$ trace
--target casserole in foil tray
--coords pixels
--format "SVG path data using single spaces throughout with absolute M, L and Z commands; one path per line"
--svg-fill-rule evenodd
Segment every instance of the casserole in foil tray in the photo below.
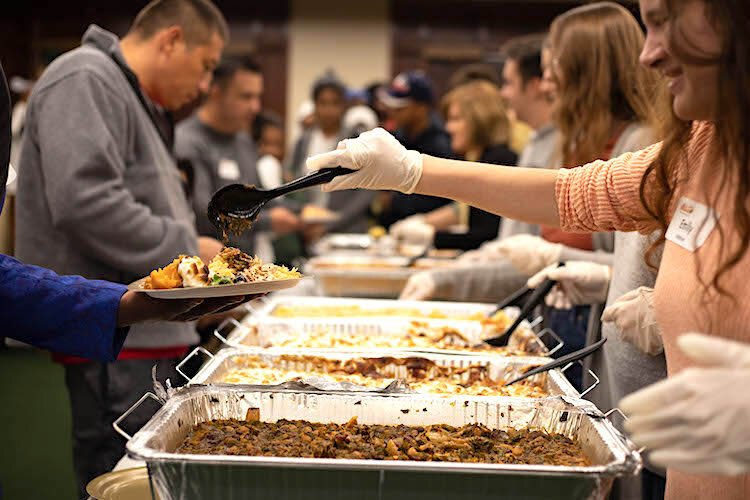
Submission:
M 642 461 L 637 451 L 604 417 L 590 402 L 564 397 L 540 400 L 491 399 L 472 397 L 439 398 L 417 395 L 408 398 L 361 394 L 321 394 L 290 391 L 194 386 L 177 392 L 127 444 L 128 456 L 147 462 L 153 486 L 162 500 L 214 499 L 359 499 L 558 498 L 605 498 L 616 476 L 637 474 Z M 216 419 L 245 419 L 249 413 L 264 422 L 276 422 L 281 419 L 343 424 L 356 417 L 358 424 L 423 426 L 437 424 L 456 426 L 480 424 L 491 429 L 531 429 L 561 434 L 577 441 L 591 465 L 570 466 L 313 458 L 290 458 L 255 456 L 180 454 L 175 452 L 196 424 Z

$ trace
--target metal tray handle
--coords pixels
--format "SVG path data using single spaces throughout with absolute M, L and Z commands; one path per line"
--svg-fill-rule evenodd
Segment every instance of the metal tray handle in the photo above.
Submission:
M 201 346 L 197 346 L 176 366 L 175 370 L 184 378 L 189 382 L 191 381 L 191 377 L 187 376 L 182 370 L 182 368 L 186 362 L 194 356 L 199 352 L 205 355 L 210 359 L 214 359 L 214 355 L 207 350 Z
M 545 328 L 536 335 L 543 344 L 543 337 L 548 335 L 554 339 L 557 343 L 553 348 L 549 349 L 548 355 L 552 355 L 561 349 L 565 344 L 565 343 L 554 331 L 549 328 Z M 546 343 L 545 346 L 546 349 Z
M 595 381 L 585 390 L 580 394 L 580 398 L 583 398 L 590 392 L 600 384 L 600 379 L 593 371 L 589 369 L 588 373 Z M 579 361 L 572 362 L 561 368 L 561 372 L 564 374 L 569 368 L 575 364 L 579 364 L 583 367 L 584 365 L 582 360 L 577 360 Z
M 120 427 L 121 422 L 126 418 L 142 404 L 145 400 L 150 398 L 157 402 L 163 406 L 165 402 L 151 392 L 147 392 L 124 413 L 114 421 L 112 425 L 114 430 L 128 441 L 132 439 L 132 437 Z
M 529 328 L 532 330 L 541 324 L 543 320 L 543 316 L 539 316 L 529 321 Z
M 615 413 L 619 414 L 625 421 L 629 420 L 629 418 L 617 407 L 615 407 L 604 413 L 605 418 L 608 420 L 611 415 Z M 646 447 L 641 447 L 636 450 L 639 454 L 642 454 L 646 449 Z
M 269 300 L 265 296 L 261 296 L 243 305 L 243 306 L 249 313 L 254 315 L 258 315 L 262 312 L 261 308 L 268 306 Z M 258 302 L 262 303 L 260 308 L 253 307 L 253 304 Z
M 233 324 L 237 328 L 243 328 L 240 322 L 233 318 L 229 317 L 218 326 L 214 331 L 214 336 L 218 338 L 224 345 L 232 346 L 232 343 L 220 333 L 229 323 Z

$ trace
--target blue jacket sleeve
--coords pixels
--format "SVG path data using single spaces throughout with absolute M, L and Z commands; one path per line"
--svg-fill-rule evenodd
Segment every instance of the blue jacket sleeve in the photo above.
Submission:
M 102 281 L 87 280 L 78 276 L 60 276 L 49 270 L 24 264 L 8 256 L 0 255 L 0 336 L 4 336 L 57 352 L 105 362 L 115 360 L 124 342 L 128 329 L 117 327 L 117 317 L 120 298 L 128 289 L 123 285 Z

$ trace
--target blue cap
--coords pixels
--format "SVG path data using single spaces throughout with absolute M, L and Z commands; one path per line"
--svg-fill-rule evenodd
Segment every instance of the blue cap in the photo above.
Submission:
M 401 108 L 413 102 L 432 104 L 434 99 L 432 84 L 428 77 L 420 70 L 398 74 L 387 89 L 383 89 L 378 93 L 378 97 L 387 107 L 394 108 Z

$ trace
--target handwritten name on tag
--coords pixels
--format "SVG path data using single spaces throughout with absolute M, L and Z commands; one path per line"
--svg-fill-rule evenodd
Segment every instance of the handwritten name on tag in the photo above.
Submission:
M 693 201 L 686 197 L 682 197 L 679 201 L 671 222 L 666 233 L 666 239 L 682 247 L 691 252 L 694 252 L 703 245 L 711 233 L 715 228 L 718 220 L 718 216 L 714 210 L 706 205 Z

